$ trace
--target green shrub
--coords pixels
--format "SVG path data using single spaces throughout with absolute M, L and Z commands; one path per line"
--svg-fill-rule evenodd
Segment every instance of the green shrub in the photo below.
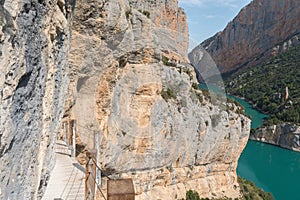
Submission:
M 211 100 L 210 94 L 209 90 L 205 89 L 203 90 L 202 91 L 203 96 L 204 95 L 206 99 Z
M 195 191 L 191 190 L 190 190 L 186 192 L 186 200 L 200 200 L 199 194 Z
M 198 90 L 199 88 L 198 84 L 196 83 L 192 83 L 192 88 L 195 88 L 193 89 Z
M 161 93 L 162 98 L 166 101 L 168 101 L 170 99 L 176 99 L 177 97 L 173 90 L 169 88 L 166 89 L 168 90 L 162 90 Z
M 274 200 L 273 196 L 269 193 L 265 192 L 259 188 L 252 182 L 239 177 L 238 176 L 238 180 L 240 187 L 240 191 L 243 196 L 240 198 L 235 198 L 235 200 Z M 197 192 L 192 190 L 190 190 L 186 192 L 186 200 L 209 200 L 209 198 L 201 198 Z M 232 200 L 232 198 L 228 198 L 227 197 L 223 198 L 213 198 L 213 200 Z
M 256 186 L 252 181 L 246 180 L 243 178 L 238 177 L 238 181 L 240 186 L 240 190 L 243 195 L 243 200 L 254 200 L 252 199 L 261 200 L 274 200 L 273 195 L 269 193 L 264 191 Z
M 149 18 L 150 18 L 150 12 L 145 10 L 138 9 L 139 12 L 143 14 Z
M 164 56 L 162 56 L 162 60 L 163 64 L 167 66 L 171 66 L 176 67 L 176 63 L 170 62 L 168 58 Z
M 129 15 L 133 15 L 132 14 L 131 10 L 127 10 L 125 13 L 127 19 L 131 16 Z
M 192 72 L 189 68 L 185 67 L 183 69 L 182 67 L 182 72 L 183 72 L 189 75 L 191 81 L 193 78 L 193 73 Z
M 164 65 L 168 66 L 169 62 L 169 59 L 167 57 L 163 56 L 162 57 L 162 61 Z
M 150 18 L 150 12 L 149 11 L 145 11 L 144 9 L 143 14 L 149 18 Z

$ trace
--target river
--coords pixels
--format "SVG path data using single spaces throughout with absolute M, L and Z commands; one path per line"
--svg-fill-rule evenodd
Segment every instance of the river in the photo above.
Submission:
M 268 192 L 272 193 L 275 199 L 276 200 L 300 200 L 300 153 L 288 150 L 271 145 L 253 141 L 249 141 L 243 152 L 239 160 L 238 165 L 237 172 L 239 176 L 252 181 L 259 187 Z M 252 118 L 251 128 L 255 128 L 260 127 L 263 123 L 263 118 L 269 117 L 256 110 L 247 102 L 239 98 L 227 94 L 227 97 L 235 100 L 244 106 L 246 114 L 251 116 Z M 209 89 L 218 93 L 218 88 L 213 86 L 209 86 Z M 207 86 L 201 85 L 198 86 L 202 89 L 207 89 Z
M 259 187 L 264 189 L 264 190 L 273 194 L 275 200 L 300 200 L 300 154 L 298 153 L 271 145 L 253 141 L 249 141 L 239 160 L 237 171 L 238 175 L 254 182 Z M 246 114 L 252 116 L 252 121 L 251 128 L 261 127 L 263 120 L 267 116 L 254 109 L 250 104 L 239 98 L 233 97 L 233 98 L 245 107 Z

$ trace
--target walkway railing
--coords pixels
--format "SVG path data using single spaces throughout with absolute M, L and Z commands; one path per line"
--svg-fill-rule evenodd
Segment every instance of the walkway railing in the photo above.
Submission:
M 104 175 L 108 178 L 107 189 L 107 197 L 101 188 L 101 169 L 99 165 L 100 155 L 100 132 L 93 130 L 94 141 L 94 149 L 86 151 L 86 157 L 85 182 L 85 200 L 93 200 L 97 199 L 95 194 L 99 193 L 102 199 L 106 200 L 110 200 L 119 199 L 121 195 L 123 200 L 134 200 L 135 198 L 134 188 L 132 179 L 127 179 L 113 180 L 108 177 L 110 176 Z M 63 123 L 63 134 L 62 139 L 64 140 L 71 151 L 71 156 L 74 160 L 77 154 L 83 153 L 76 150 L 76 126 L 81 126 L 75 122 L 77 120 L 70 120 Z M 88 129 L 88 131 L 93 131 L 89 129 Z

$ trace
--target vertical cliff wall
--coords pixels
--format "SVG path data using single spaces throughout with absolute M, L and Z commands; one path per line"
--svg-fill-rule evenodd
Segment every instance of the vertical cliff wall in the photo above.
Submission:
M 72 34 L 72 41 L 70 41 L 70 19 L 75 1 L 26 0 L 22 1 L 2 0 L 0 4 L 0 92 L 1 125 L 0 130 L 0 199 L 40 199 L 53 165 L 53 144 L 64 113 L 64 117 L 76 119 L 78 135 L 88 148 L 94 148 L 94 132 L 100 133 L 100 163 L 104 177 L 104 187 L 107 176 L 117 178 L 130 177 L 134 180 L 137 199 L 171 199 L 182 198 L 189 189 L 197 190 L 202 197 L 239 197 L 239 192 L 236 173 L 237 160 L 248 140 L 251 120 L 235 112 L 238 108 L 232 103 L 220 102 L 212 104 L 209 96 L 195 87 L 197 83 L 193 67 L 187 63 L 188 30 L 183 10 L 179 8 L 177 0 L 147 1 L 105 0 L 77 0 L 75 9 Z
M 224 73 L 233 72 L 239 69 L 253 66 L 261 63 L 272 56 L 277 54 L 285 50 L 289 47 L 300 44 L 299 33 L 300 35 L 300 23 L 298 19 L 300 18 L 300 2 L 297 0 L 254 0 L 247 6 L 243 8 L 240 12 L 226 27 L 223 31 L 208 39 L 201 44 L 210 54 L 217 64 L 221 72 Z
M 177 53 L 186 58 L 188 47 L 188 28 L 185 14 L 183 9 L 178 6 L 178 1 L 148 1 L 130 0 L 129 5 L 133 8 L 143 13 L 149 12 L 149 17 L 153 23 L 152 30 L 157 37 L 160 42 L 161 49 L 171 51 L 169 52 Z
M 132 177 L 134 181 L 136 194 L 138 199 L 169 199 L 184 198 L 187 190 L 192 189 L 197 190 L 202 197 L 225 197 L 239 197 L 239 189 L 235 172 L 238 158 L 246 144 L 250 129 L 250 120 L 245 117 L 234 112 L 237 108 L 234 104 L 227 105 L 232 109 L 224 109 L 225 101 L 213 106 L 204 94 L 192 85 L 197 83 L 193 67 L 186 63 L 188 42 L 187 27 L 184 13 L 178 6 L 177 0 L 167 1 L 128 1 L 124 0 L 114 1 L 78 0 L 76 4 L 70 56 L 71 81 L 66 109 L 66 117 L 73 118 L 77 120 L 79 138 L 90 148 L 94 148 L 94 132 L 100 132 L 101 143 L 99 147 L 101 154 L 100 164 L 104 175 L 117 178 L 124 177 Z M 107 178 L 103 177 L 104 185 Z M 178 60 L 182 64 L 175 64 Z
M 0 120 L 0 199 L 37 199 L 41 196 L 53 164 L 53 155 L 52 148 L 61 120 L 68 84 L 67 67 L 70 36 L 68 20 L 69 16 L 68 4 L 61 0 L 0 0 L 0 7 Z

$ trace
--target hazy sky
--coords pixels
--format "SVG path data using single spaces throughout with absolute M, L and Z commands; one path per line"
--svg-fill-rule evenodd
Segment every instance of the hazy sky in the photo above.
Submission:
M 186 11 L 189 28 L 190 42 L 190 47 L 193 47 L 200 43 L 206 39 L 212 36 L 216 33 L 222 30 L 226 27 L 227 23 L 229 22 L 237 15 L 241 8 L 242 8 L 251 2 L 251 0 L 179 0 L 179 5 Z

